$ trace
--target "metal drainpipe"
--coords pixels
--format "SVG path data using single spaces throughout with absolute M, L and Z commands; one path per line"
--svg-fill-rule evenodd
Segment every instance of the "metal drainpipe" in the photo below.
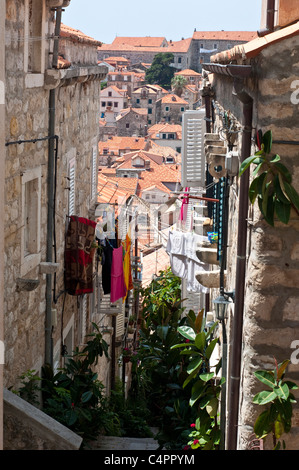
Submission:
M 242 356 L 242 339 L 245 286 L 246 257 L 247 237 L 247 223 L 249 199 L 248 195 L 249 187 L 249 171 L 247 171 L 241 176 L 240 183 L 238 229 L 237 258 L 236 271 L 235 296 L 235 302 L 232 339 L 230 377 L 230 386 L 228 400 L 227 450 L 237 450 L 238 425 L 240 385 L 240 380 Z M 243 105 L 243 127 L 241 157 L 241 162 L 251 155 L 252 121 L 253 109 L 253 100 L 243 89 L 242 81 L 235 81 L 235 94 Z
M 53 261 L 53 244 L 54 222 L 54 182 L 55 160 L 55 150 L 54 146 L 55 142 L 51 139 L 49 140 L 48 155 L 48 176 L 47 180 L 48 188 L 48 204 L 47 227 L 47 262 L 52 263 Z M 45 362 L 53 366 L 52 312 L 52 274 L 46 274 L 46 313 L 45 336 Z M 55 35 L 54 39 L 53 56 L 53 68 L 57 68 L 58 58 L 59 39 L 61 24 L 62 8 L 57 8 L 56 13 Z M 49 97 L 49 135 L 55 135 L 55 113 L 56 89 L 51 89 Z

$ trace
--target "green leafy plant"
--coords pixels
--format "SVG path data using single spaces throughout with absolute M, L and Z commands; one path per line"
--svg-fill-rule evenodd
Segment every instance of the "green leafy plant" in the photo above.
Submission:
M 189 387 L 190 391 L 189 407 L 196 408 L 197 416 L 196 420 L 193 424 L 194 429 L 189 435 L 192 439 L 187 443 L 192 449 L 211 450 L 217 450 L 219 446 L 221 436 L 218 417 L 219 399 L 221 388 L 224 382 L 224 378 L 219 379 L 217 375 L 221 367 L 221 359 L 215 364 L 211 364 L 211 358 L 216 345 L 219 340 L 214 334 L 217 323 L 213 323 L 211 326 L 205 325 L 204 312 L 203 310 L 197 315 L 191 311 L 187 317 L 188 324 L 179 327 L 177 331 L 185 338 L 185 342 L 173 346 L 173 349 L 181 348 L 181 355 L 188 358 L 186 372 L 187 370 L 187 376 L 183 384 L 183 388 Z
M 21 384 L 18 390 L 11 390 L 16 394 L 29 403 L 37 407 L 39 404 L 40 383 L 41 379 L 37 374 L 35 370 L 29 370 L 19 377 Z
M 270 405 L 258 417 L 254 426 L 254 431 L 257 437 L 264 440 L 268 435 L 272 435 L 274 451 L 281 448 L 280 438 L 284 433 L 288 433 L 291 429 L 291 424 L 293 405 L 296 401 L 291 391 L 299 388 L 295 383 L 283 380 L 286 369 L 290 361 L 286 360 L 278 365 L 275 359 L 275 367 L 273 371 L 259 370 L 255 372 L 256 378 L 262 383 L 268 387 L 267 390 L 261 391 L 254 396 L 253 403 L 261 406 Z M 281 441 L 284 448 L 286 442 Z
M 249 192 L 249 198 L 252 205 L 257 200 L 259 208 L 266 221 L 269 225 L 274 226 L 274 219 L 275 215 L 283 224 L 288 224 L 290 217 L 292 206 L 299 214 L 299 196 L 292 184 L 292 175 L 284 164 L 281 163 L 281 156 L 271 154 L 272 144 L 272 132 L 270 129 L 262 136 L 259 150 L 254 155 L 249 157 L 242 162 L 239 173 L 240 177 L 252 164 L 256 166 L 253 172 L 253 179 L 250 185 Z

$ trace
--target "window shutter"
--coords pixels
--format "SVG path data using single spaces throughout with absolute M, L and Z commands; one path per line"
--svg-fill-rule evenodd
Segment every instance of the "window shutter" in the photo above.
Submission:
M 187 111 L 183 114 L 182 133 L 183 138 L 182 153 L 182 167 L 181 182 L 183 187 L 198 187 L 205 188 L 205 158 L 204 145 L 205 123 L 205 109 L 194 111 Z
M 97 191 L 97 180 L 98 182 L 97 175 L 98 170 L 97 159 L 97 151 L 95 147 L 92 152 L 91 172 L 91 199 L 94 199 L 96 195 Z
M 116 320 L 116 335 L 115 333 L 116 338 L 123 336 L 125 332 L 124 324 L 125 312 L 125 303 L 124 305 L 123 303 L 121 312 L 117 315 Z
M 75 215 L 75 159 L 74 159 L 70 161 L 69 166 L 69 215 Z

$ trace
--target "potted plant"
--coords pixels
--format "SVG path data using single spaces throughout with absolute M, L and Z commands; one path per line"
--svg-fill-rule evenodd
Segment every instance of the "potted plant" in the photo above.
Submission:
M 131 358 L 131 352 L 129 348 L 128 347 L 124 347 L 126 348 L 123 348 L 122 353 L 122 358 L 124 363 L 126 363 L 130 362 Z

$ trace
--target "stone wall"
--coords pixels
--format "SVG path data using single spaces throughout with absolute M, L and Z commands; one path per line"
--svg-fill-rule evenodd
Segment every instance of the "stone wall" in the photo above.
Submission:
M 249 207 L 247 231 L 247 263 L 244 316 L 239 425 L 239 448 L 243 450 L 247 449 L 253 432 L 253 423 L 263 409 L 252 403 L 253 396 L 263 387 L 254 375 L 256 369 L 274 369 L 274 358 L 279 362 L 290 359 L 294 351 L 291 342 L 299 340 L 299 320 L 297 308 L 299 301 L 299 273 L 298 252 L 299 222 L 298 215 L 293 211 L 288 226 L 275 219 L 275 227 L 271 227 L 264 221 L 256 204 Z M 245 87 L 253 99 L 253 129 L 272 130 L 274 141 L 298 141 L 298 130 L 299 116 L 298 105 L 294 105 L 294 89 L 292 85 L 298 76 L 298 63 L 291 52 L 298 48 L 299 38 L 292 38 L 266 48 L 252 63 L 255 79 L 246 81 Z M 230 191 L 229 233 L 228 238 L 228 289 L 234 288 L 235 276 L 237 233 L 237 221 L 239 182 L 235 178 Z M 214 80 L 217 101 L 236 119 L 237 128 L 241 131 L 242 121 L 241 105 L 232 94 L 233 86 L 229 78 L 215 75 Z M 272 148 L 273 154 L 278 153 L 283 164 L 287 166 L 293 176 L 293 183 L 298 192 L 298 145 L 274 143 Z M 292 432 L 284 437 L 288 450 L 297 449 L 299 444 L 298 419 L 299 413 L 298 405 L 295 406 Z M 295 360 L 289 366 L 287 372 L 288 379 L 299 383 L 299 367 Z M 229 316 L 228 329 L 230 335 L 234 314 L 233 308 Z M 241 152 L 240 133 L 238 143 L 234 150 Z M 266 442 L 266 448 L 271 449 L 271 439 Z M 221 120 L 221 108 L 217 119 Z M 294 394 L 297 399 L 299 395 L 296 390 Z M 257 149 L 253 144 L 252 153 Z M 229 354 L 231 349 L 231 344 L 229 340 Z
M 6 147 L 5 166 L 5 277 L 4 281 L 5 341 L 5 369 L 4 386 L 17 388 L 20 375 L 32 368 L 40 373 L 45 357 L 46 281 L 46 275 L 42 273 L 40 264 L 46 262 L 48 200 L 47 192 L 49 117 L 49 85 L 43 86 L 45 74 L 41 74 L 41 82 L 28 84 L 27 75 L 24 70 L 25 44 L 13 39 L 24 32 L 24 1 L 7 2 L 6 35 L 7 39 L 6 58 L 6 141 L 11 144 Z M 56 275 L 52 277 L 53 295 L 52 307 L 56 314 L 53 318 L 52 333 L 53 349 L 56 354 L 56 361 L 61 364 L 61 343 L 69 332 L 72 337 L 71 348 L 84 343 L 81 314 L 82 306 L 86 300 L 87 315 L 86 332 L 90 329 L 91 311 L 95 299 L 90 295 L 85 299 L 68 296 L 64 299 L 64 257 L 65 235 L 68 223 L 70 186 L 69 167 L 72 158 L 75 162 L 75 215 L 93 219 L 96 201 L 96 186 L 92 192 L 93 163 L 98 154 L 100 78 L 98 74 L 99 66 L 93 68 L 72 68 L 71 73 L 60 70 L 52 85 L 57 87 L 55 91 L 55 133 L 58 137 L 57 164 L 55 175 L 55 194 L 56 198 L 54 228 L 55 234 L 56 261 L 59 266 Z M 28 212 L 27 200 L 35 203 Z M 27 253 L 34 241 L 34 252 Z M 24 140 L 42 139 L 33 143 Z M 48 21 L 53 13 L 48 12 Z M 30 197 L 26 197 L 26 191 L 30 192 Z M 63 80 L 59 82 L 60 72 Z
M 25 401 L 13 393 L 5 389 L 4 392 L 4 443 L 3 450 L 68 450 L 70 451 L 79 450 L 82 443 L 82 438 L 64 426 Z

